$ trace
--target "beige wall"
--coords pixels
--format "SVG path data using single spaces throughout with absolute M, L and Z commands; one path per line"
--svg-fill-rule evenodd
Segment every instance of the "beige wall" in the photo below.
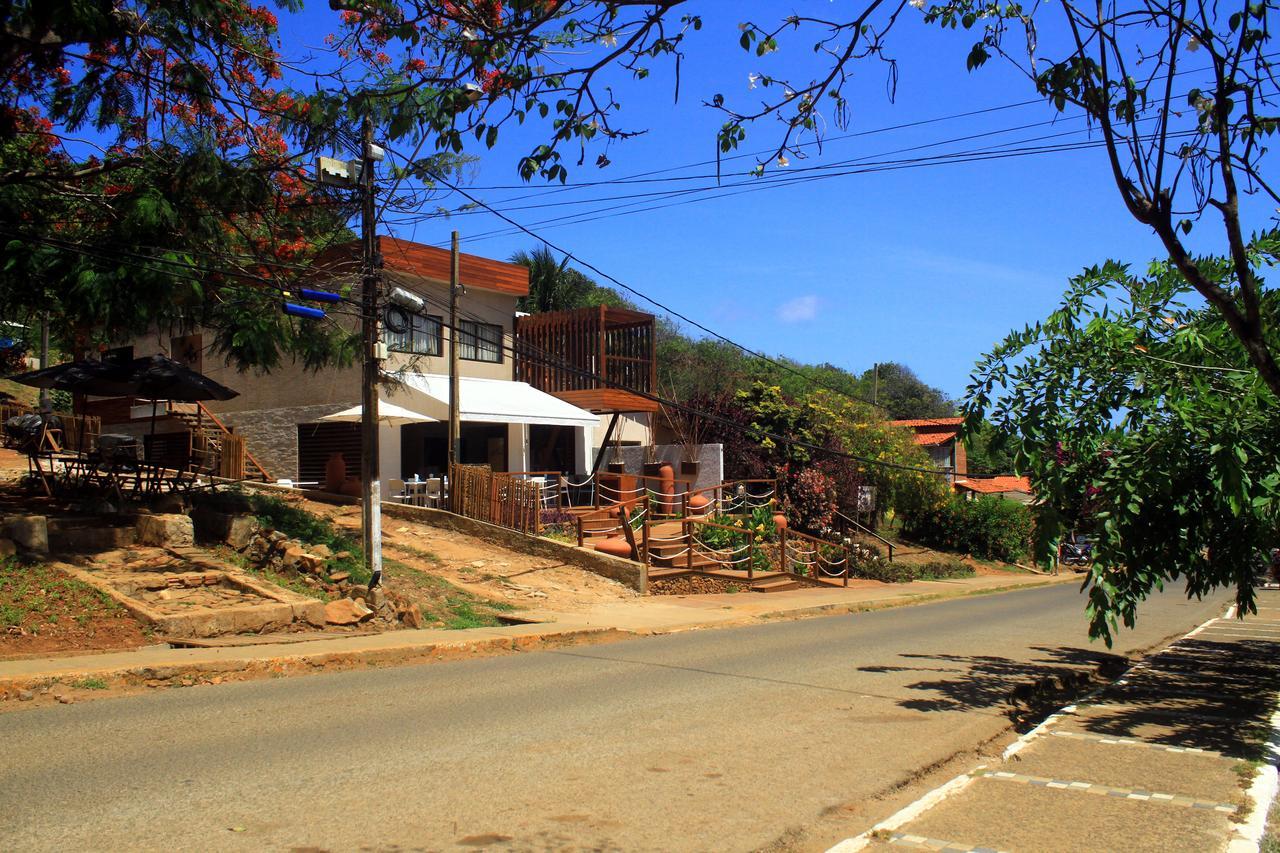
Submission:
M 460 359 L 459 375 L 468 377 L 509 380 L 514 376 L 511 354 L 516 297 L 472 288 L 458 298 L 459 320 L 473 320 L 503 326 L 503 350 L 501 364 Z M 407 369 L 426 374 L 447 374 L 451 330 L 446 327 L 443 331 L 443 347 L 441 357 L 416 356 L 392 353 L 384 367 L 389 373 Z M 439 316 L 447 323 L 448 285 L 417 278 L 411 283 L 405 279 L 388 274 L 388 286 L 401 286 L 424 297 L 428 303 L 423 313 Z
M 224 358 L 207 350 L 212 337 L 206 334 L 202 373 L 239 392 L 239 397 L 224 402 L 210 401 L 206 406 L 215 413 L 258 412 L 263 410 L 345 404 L 349 406 L 360 398 L 360 370 L 358 366 L 347 368 L 328 367 L 314 373 L 298 363 L 286 363 L 268 373 L 242 372 L 226 364 Z M 459 375 L 469 377 L 509 380 L 514 376 L 511 352 L 516 297 L 472 288 L 459 298 L 460 319 L 472 319 L 502 326 L 504 330 L 502 363 L 495 363 L 459 360 Z M 414 370 L 421 373 L 446 374 L 448 370 L 448 351 L 451 332 L 447 327 L 443 331 L 443 356 L 437 357 L 392 353 L 383 366 L 387 372 Z M 387 287 L 402 286 L 421 295 L 429 301 L 423 313 L 446 317 L 448 285 L 417 278 L 412 283 L 393 275 L 387 275 Z M 171 335 L 165 331 L 131 341 L 135 356 L 158 354 L 171 355 Z

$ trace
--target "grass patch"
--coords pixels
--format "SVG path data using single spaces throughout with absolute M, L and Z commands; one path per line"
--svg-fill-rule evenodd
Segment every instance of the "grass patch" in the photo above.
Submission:
M 247 494 L 252 510 L 264 528 L 274 529 L 307 545 L 326 545 L 336 556 L 327 562 L 328 572 L 345 571 L 349 573 L 352 581 L 359 584 L 367 584 L 371 577 L 364 564 L 362 549 L 358 542 L 337 529 L 330 520 L 314 514 L 292 503 L 273 495 L 252 492 Z M 343 552 L 348 555 L 340 560 L 336 555 Z
M 25 563 L 10 558 L 0 562 L 0 628 L 17 627 L 38 630 L 40 625 L 57 625 L 61 620 L 72 621 L 85 625 L 96 616 L 117 616 L 126 613 L 123 608 L 97 589 L 43 564 Z
M 494 627 L 504 624 L 497 615 L 517 609 L 512 604 L 479 596 L 462 589 L 443 578 L 414 568 L 397 560 L 384 558 L 384 569 L 388 577 L 408 582 L 414 587 L 415 593 L 412 597 L 416 600 L 425 619 L 430 623 L 437 623 L 446 628 L 457 630 L 484 627 Z
M 243 571 L 277 586 L 304 596 L 327 602 L 335 598 L 322 588 L 313 587 L 303 582 L 300 576 L 280 573 L 268 568 L 264 568 L 254 564 L 242 554 L 229 547 L 218 548 L 219 556 Z
M 87 677 L 72 683 L 72 686 L 79 689 L 96 690 L 105 690 L 108 686 L 104 679 L 97 677 Z
M 409 545 L 396 543 L 385 545 L 384 548 L 390 548 L 428 562 L 436 564 L 441 563 L 441 558 L 432 552 Z M 384 552 L 384 564 L 386 563 L 385 550 Z
M 974 577 L 977 573 L 970 565 L 958 560 L 935 560 L 915 566 L 918 579 L 925 580 L 933 580 Z

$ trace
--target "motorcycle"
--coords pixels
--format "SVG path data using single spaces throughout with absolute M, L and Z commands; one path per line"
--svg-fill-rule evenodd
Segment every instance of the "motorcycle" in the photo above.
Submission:
M 1059 562 L 1064 565 L 1086 567 L 1090 565 L 1092 561 L 1093 542 L 1086 537 L 1073 534 L 1061 543 L 1059 551 Z

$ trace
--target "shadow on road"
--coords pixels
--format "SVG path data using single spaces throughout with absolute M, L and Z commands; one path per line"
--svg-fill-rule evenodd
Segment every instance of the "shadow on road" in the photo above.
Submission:
M 984 710 L 999 709 L 1021 726 L 1030 726 L 1052 710 L 1095 687 L 1095 679 L 1118 675 L 1129 663 L 1121 656 L 1078 647 L 1040 647 L 1032 649 L 1040 655 L 1030 660 L 1018 660 L 1002 656 L 939 654 L 903 654 L 899 656 L 912 664 L 859 667 L 861 671 L 873 673 L 920 672 L 955 673 L 951 676 L 918 681 L 905 687 L 918 694 L 898 702 L 902 707 L 923 712 Z

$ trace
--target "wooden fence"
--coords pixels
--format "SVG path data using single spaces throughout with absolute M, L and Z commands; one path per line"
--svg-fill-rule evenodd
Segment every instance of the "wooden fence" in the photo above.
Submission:
M 239 435 L 231 434 L 224 434 L 221 438 L 221 447 L 218 456 L 219 467 L 218 476 L 226 479 L 237 480 L 242 480 L 246 478 L 246 467 L 245 463 L 246 455 L 245 439 Z
M 542 490 L 538 483 L 499 472 L 493 472 L 487 466 L 469 465 L 453 465 L 450 470 L 448 499 L 450 510 L 464 516 L 538 536 L 541 530 Z

